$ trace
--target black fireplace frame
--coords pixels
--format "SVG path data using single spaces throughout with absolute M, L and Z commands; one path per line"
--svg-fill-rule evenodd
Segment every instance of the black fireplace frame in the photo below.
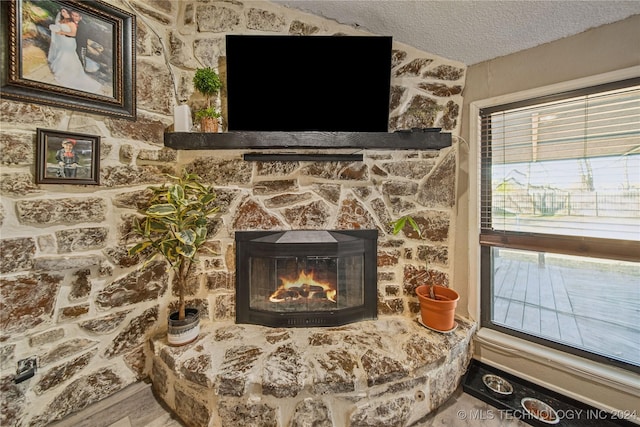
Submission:
M 324 312 L 319 311 L 286 313 L 258 310 L 250 307 L 250 294 L 248 286 L 240 286 L 250 280 L 250 272 L 248 268 L 240 269 L 241 260 L 254 256 L 272 256 L 273 244 L 264 244 L 252 241 L 263 237 L 292 230 L 273 230 L 269 231 L 235 231 L 236 251 L 236 324 L 255 324 L 273 327 L 319 327 L 338 326 L 359 321 L 377 319 L 377 230 L 325 230 L 359 238 L 364 250 L 364 301 L 362 305 L 343 309 Z M 335 255 L 335 243 L 320 243 L 316 242 L 311 244 L 301 243 L 296 243 L 296 253 L 304 255 Z

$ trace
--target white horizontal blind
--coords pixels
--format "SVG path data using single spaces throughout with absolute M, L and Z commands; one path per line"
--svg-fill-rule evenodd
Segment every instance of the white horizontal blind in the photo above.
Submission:
M 634 86 L 612 89 L 594 88 L 578 95 L 568 94 L 561 99 L 529 102 L 525 105 L 511 105 L 481 111 L 482 152 L 481 219 L 481 232 L 531 233 L 640 241 L 640 86 L 635 78 Z

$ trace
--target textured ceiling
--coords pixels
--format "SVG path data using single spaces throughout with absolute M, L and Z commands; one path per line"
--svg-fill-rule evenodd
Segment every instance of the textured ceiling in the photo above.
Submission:
M 486 0 L 422 0 L 418 1 L 398 0 L 377 1 L 373 0 L 277 0 L 273 2 L 321 16 L 380 35 L 392 36 L 396 41 L 410 45 L 421 50 L 470 65 L 532 47 L 579 33 L 591 28 L 618 21 L 640 12 L 640 0 L 621 1 L 609 0 L 516 0 L 508 1 Z M 637 36 L 640 43 L 640 28 Z

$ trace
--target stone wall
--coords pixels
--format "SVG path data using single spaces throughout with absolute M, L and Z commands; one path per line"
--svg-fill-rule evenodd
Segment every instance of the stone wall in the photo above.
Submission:
M 128 235 L 135 208 L 145 206 L 145 186 L 164 182 L 164 173 L 173 173 L 186 166 L 216 185 L 221 211 L 210 244 L 217 255 L 203 257 L 189 297 L 211 321 L 233 318 L 234 288 L 233 230 L 313 228 L 343 229 L 379 228 L 379 315 L 414 316 L 417 303 L 412 293 L 428 256 L 430 276 L 440 283 L 450 283 L 457 158 L 455 148 L 438 151 L 364 150 L 364 162 L 347 163 L 243 162 L 241 150 L 175 152 L 163 147 L 163 133 L 171 126 L 173 105 L 186 102 L 196 109 L 204 100 L 193 93 L 191 79 L 197 67 L 214 66 L 224 78 L 224 37 L 225 33 L 306 34 L 365 34 L 348 26 L 266 2 L 111 0 L 111 4 L 136 14 L 136 33 L 138 118 L 135 122 L 3 99 L 0 103 L 0 161 L 2 165 L 0 188 L 0 229 L 2 249 L 0 260 L 0 425 L 45 425 L 104 398 L 150 374 L 148 339 L 163 331 L 168 310 L 175 299 L 170 292 L 169 275 L 162 264 L 144 265 L 125 251 L 132 242 Z M 457 135 L 465 66 L 395 42 L 392 74 L 390 130 L 411 127 L 440 127 Z M 36 128 L 61 130 L 102 136 L 100 186 L 35 185 Z M 415 213 L 428 236 L 422 243 L 412 235 L 390 236 L 389 222 L 404 213 Z M 16 385 L 12 381 L 18 359 L 37 355 L 39 370 L 33 378 Z

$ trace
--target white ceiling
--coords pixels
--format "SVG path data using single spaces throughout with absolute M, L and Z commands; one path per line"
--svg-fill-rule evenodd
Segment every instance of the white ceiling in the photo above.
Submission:
M 576 34 L 591 28 L 618 21 L 640 12 L 640 0 L 510 0 L 417 0 L 275 0 L 274 2 L 328 18 L 380 35 L 392 36 L 395 41 L 407 44 L 420 50 L 471 65 Z M 640 44 L 640 28 L 637 39 Z

